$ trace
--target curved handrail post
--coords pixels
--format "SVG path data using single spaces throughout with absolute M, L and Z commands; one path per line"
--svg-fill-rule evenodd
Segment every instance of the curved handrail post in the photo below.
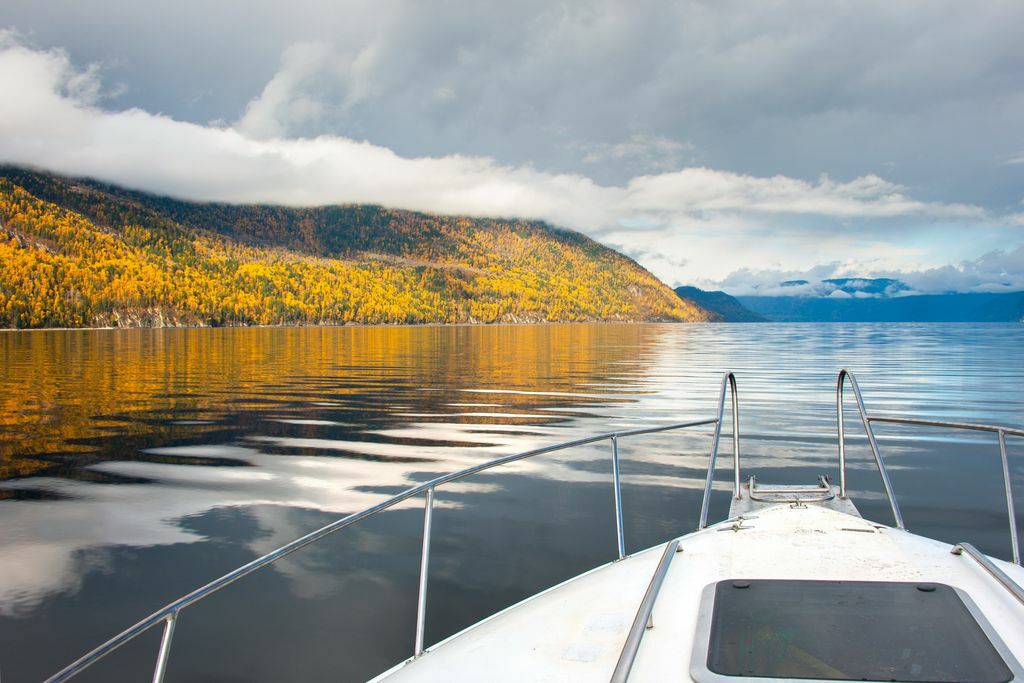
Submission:
M 740 456 L 739 443 L 739 417 L 738 394 L 736 379 L 734 373 L 728 372 L 725 377 L 729 380 L 732 410 L 733 450 L 734 480 L 734 496 L 737 500 L 741 498 Z
M 843 416 L 843 409 L 845 380 L 849 379 L 860 415 L 868 440 L 870 448 L 884 486 L 894 517 L 897 528 L 906 530 L 902 515 L 895 496 L 890 479 L 879 449 L 871 424 L 871 417 L 867 413 L 857 381 L 854 375 L 843 367 L 839 372 L 837 382 L 837 417 L 840 470 L 841 492 L 845 498 L 845 440 Z
M 847 497 L 846 476 L 845 441 L 844 418 L 844 405 L 843 396 L 845 375 L 849 373 L 844 369 L 841 369 L 839 375 L 836 388 L 837 424 L 837 434 L 838 454 L 840 481 L 840 498 L 844 499 Z
M 710 494 L 712 488 L 723 419 L 727 388 L 731 395 L 733 424 L 733 458 L 734 480 L 734 495 L 737 499 L 741 497 L 740 478 L 739 435 L 738 418 L 738 394 L 736 380 L 734 373 L 730 371 L 723 376 L 718 405 L 718 409 L 703 497 L 698 529 L 706 528 L 710 501 Z

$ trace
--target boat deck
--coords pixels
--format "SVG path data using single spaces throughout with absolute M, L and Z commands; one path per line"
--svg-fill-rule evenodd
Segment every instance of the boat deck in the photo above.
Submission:
M 724 522 L 680 538 L 654 605 L 650 628 L 646 629 L 629 673 L 629 681 L 691 680 L 692 657 L 703 590 L 710 584 L 729 579 L 789 579 L 944 583 L 967 593 L 1017 660 L 1024 659 L 1024 607 L 978 563 L 965 554 L 952 554 L 952 546 L 818 505 L 784 504 L 761 510 L 754 516 Z M 584 574 L 508 609 L 440 643 L 373 680 L 394 683 L 409 681 L 589 681 L 610 680 L 665 546 L 658 546 Z M 1019 566 L 995 560 L 999 569 L 1024 586 L 1024 571 Z

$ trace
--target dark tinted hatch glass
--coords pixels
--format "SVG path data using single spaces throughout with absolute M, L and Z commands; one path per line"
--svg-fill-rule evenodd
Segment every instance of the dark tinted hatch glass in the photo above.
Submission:
M 1014 676 L 954 589 L 943 584 L 780 580 L 728 581 L 716 585 L 707 666 L 714 673 L 731 676 L 848 680 L 979 683 L 1004 683 Z

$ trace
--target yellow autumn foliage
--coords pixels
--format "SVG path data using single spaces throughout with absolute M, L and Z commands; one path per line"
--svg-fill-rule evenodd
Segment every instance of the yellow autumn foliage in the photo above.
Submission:
M 667 287 L 633 261 L 582 236 L 531 222 L 444 217 L 364 206 L 323 207 L 310 209 L 186 203 L 15 169 L 0 169 L 0 326 L 17 328 L 179 324 L 224 325 L 634 320 L 701 320 L 707 314 L 676 297 Z

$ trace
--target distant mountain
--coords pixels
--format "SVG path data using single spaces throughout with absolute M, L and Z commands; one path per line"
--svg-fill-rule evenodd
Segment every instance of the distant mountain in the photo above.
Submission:
M 674 291 L 681 299 L 692 302 L 704 309 L 719 316 L 722 322 L 765 322 L 767 319 L 744 306 L 735 298 L 722 291 L 708 291 L 690 286 L 679 286 Z
M 823 280 L 822 284 L 834 286 L 838 290 L 853 295 L 886 296 L 891 296 L 910 291 L 910 287 L 899 280 L 888 278 L 836 278 Z
M 738 301 L 751 310 L 773 321 L 790 322 L 1024 322 L 1024 292 L 1000 293 L 953 293 L 924 295 L 904 294 L 912 290 L 905 283 L 889 278 L 843 278 L 811 283 L 807 281 L 793 281 L 779 284 L 784 288 L 799 288 L 801 295 L 737 296 Z
M 870 297 L 875 298 L 905 295 L 913 290 L 901 281 L 890 278 L 833 278 L 814 282 L 801 279 L 784 281 L 769 289 L 770 294 L 764 292 L 751 296 L 781 296 L 825 297 L 830 296 L 841 297 L 845 294 L 855 297 L 863 298 Z
M 128 190 L 89 180 L 71 179 L 13 167 L 0 167 L 0 327 L 47 327 L 470 322 L 531 321 L 697 321 L 711 319 L 711 314 L 684 300 L 631 259 L 578 233 L 553 228 L 541 222 L 441 216 L 362 205 L 291 208 L 277 206 L 192 203 Z

